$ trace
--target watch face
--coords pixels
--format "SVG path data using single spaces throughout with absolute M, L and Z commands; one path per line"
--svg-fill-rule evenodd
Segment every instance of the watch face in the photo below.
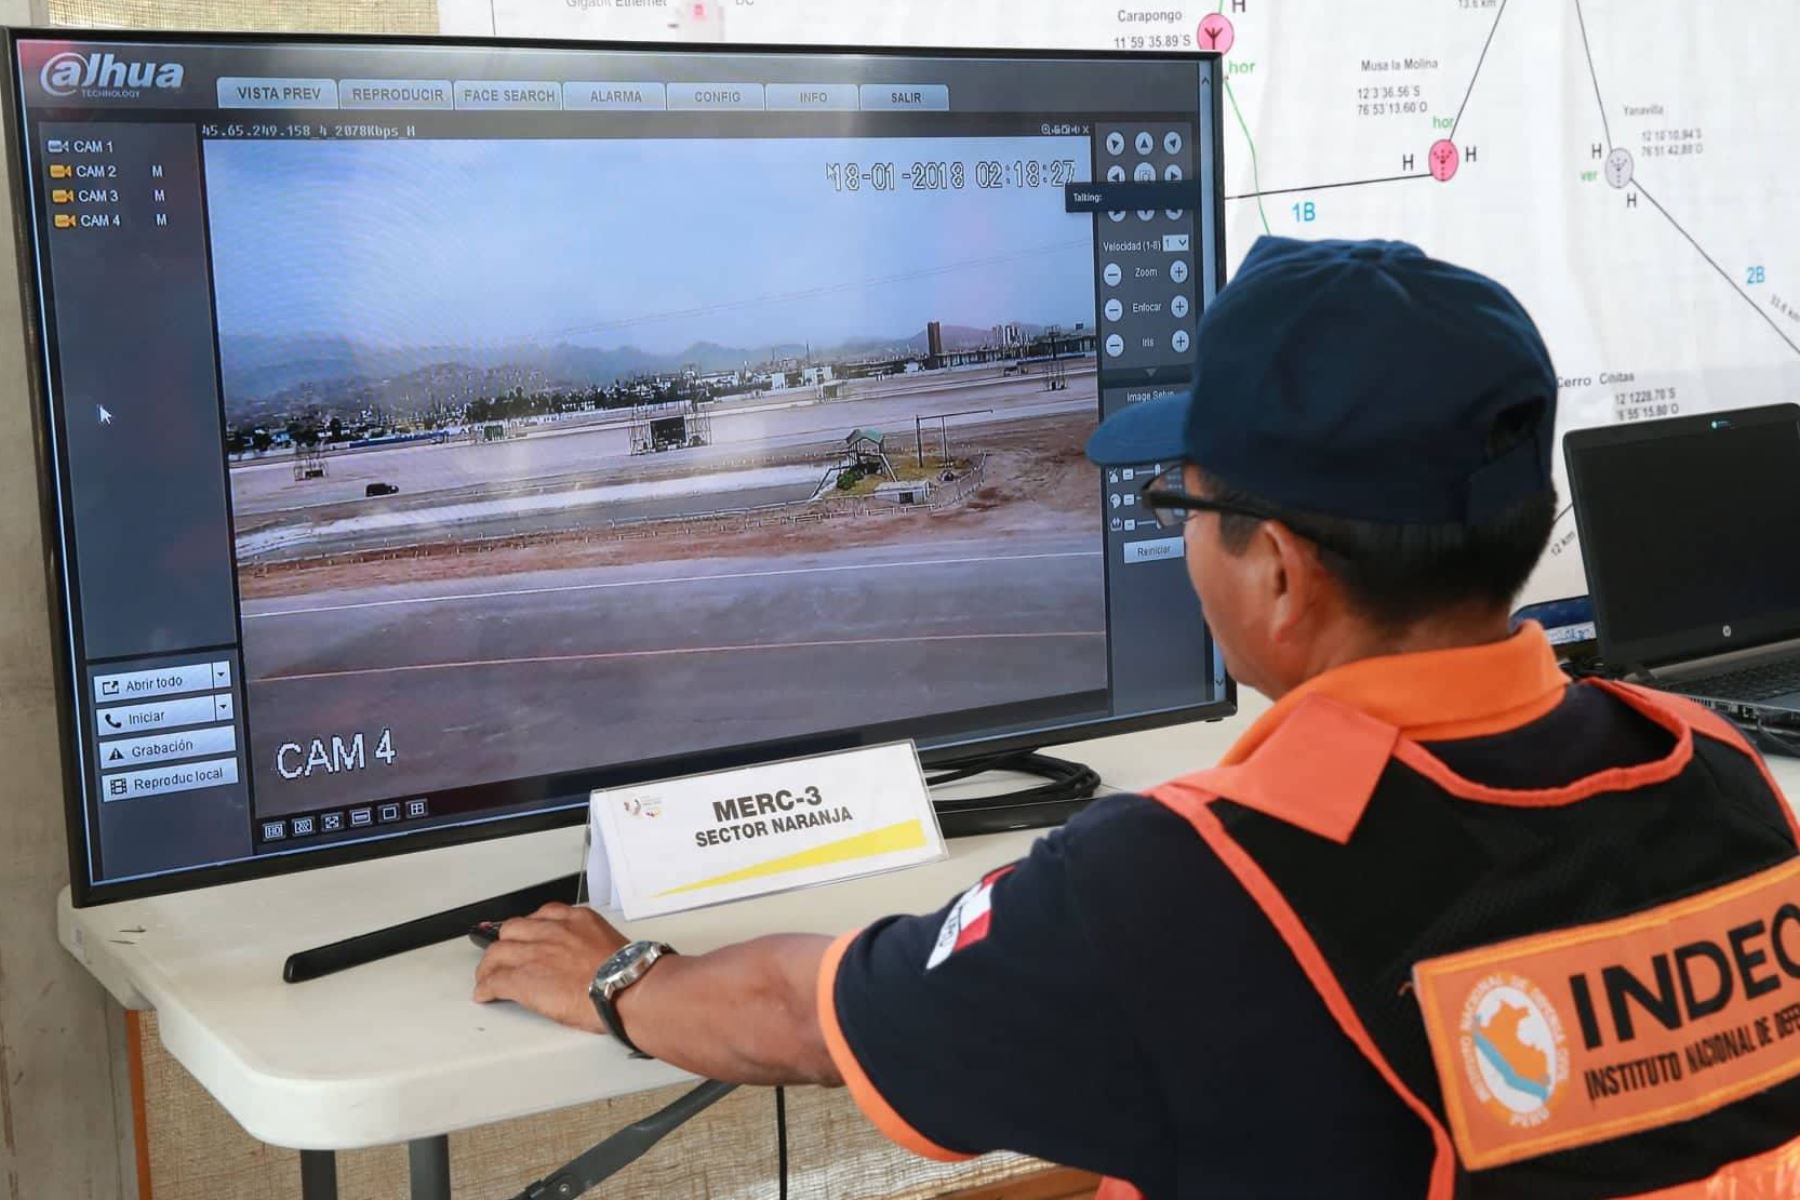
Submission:
M 628 944 L 615 953 L 601 968 L 597 974 L 597 981 L 615 985 L 621 985 L 634 981 L 636 972 L 646 958 L 651 956 L 658 948 L 654 942 L 639 941 Z
M 626 970 L 641 957 L 645 948 L 642 943 L 630 943 L 619 950 L 610 958 L 601 972 L 607 975 L 615 975 Z

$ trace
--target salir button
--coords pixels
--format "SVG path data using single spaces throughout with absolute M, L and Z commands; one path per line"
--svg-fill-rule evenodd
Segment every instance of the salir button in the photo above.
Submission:
M 949 87 L 943 84 L 866 83 L 861 85 L 861 108 L 865 111 L 946 111 L 950 109 Z

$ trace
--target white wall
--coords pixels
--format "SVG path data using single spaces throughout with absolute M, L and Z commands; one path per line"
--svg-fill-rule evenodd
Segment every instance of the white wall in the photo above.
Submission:
M 67 875 L 60 773 L 30 396 L 27 385 L 15 255 L 0 252 L 0 1182 L 7 1200 L 131 1196 L 136 1190 L 122 1012 L 55 941 L 54 900 Z M 43 4 L 0 0 L 0 21 L 15 25 L 43 22 Z M 0 197 L 0 224 L 11 228 L 11 202 Z

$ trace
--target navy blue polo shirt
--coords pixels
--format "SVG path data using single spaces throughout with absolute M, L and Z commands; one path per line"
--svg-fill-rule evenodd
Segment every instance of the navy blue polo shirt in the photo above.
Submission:
M 835 1060 L 861 1107 L 891 1138 L 920 1153 L 944 1159 L 1007 1149 L 1129 1181 L 1149 1197 L 1390 1197 L 1424 1195 L 1432 1153 L 1430 1134 L 1339 1027 L 1262 910 L 1184 818 L 1150 798 L 1126 795 L 1102 800 L 932 915 L 888 918 L 834 944 L 821 979 L 822 1016 Z M 1426 741 L 1432 752 L 1463 777 L 1503 789 L 1557 787 L 1607 768 L 1651 761 L 1669 753 L 1671 735 L 1597 688 L 1551 686 L 1514 726 L 1478 736 Z M 1503 714 L 1519 700 L 1501 682 L 1490 711 Z

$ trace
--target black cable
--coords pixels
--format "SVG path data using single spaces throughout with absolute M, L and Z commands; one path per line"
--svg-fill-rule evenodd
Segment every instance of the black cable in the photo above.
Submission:
M 1754 738 L 1761 738 L 1774 747 L 1777 752 L 1790 756 L 1800 756 L 1800 739 L 1789 733 L 1772 728 L 1759 718 L 1750 731 Z
M 788 1200 L 789 1182 L 788 1139 L 785 1092 L 785 1088 L 778 1085 L 775 1089 L 779 1193 L 779 1200 Z
M 1084 808 L 1102 783 L 1097 773 L 1087 766 L 1030 751 L 1024 751 L 947 764 L 947 769 L 926 781 L 935 786 L 991 771 L 1006 771 L 1037 776 L 1048 782 L 1003 793 L 968 798 L 933 799 L 942 831 L 946 837 L 970 836 L 1061 824 Z
M 1083 764 L 1028 751 L 1007 755 L 1000 755 L 956 765 L 942 774 L 928 778 L 928 785 L 937 786 L 993 771 L 1006 771 L 1037 776 L 1049 781 L 1043 784 L 992 795 L 969 798 L 945 799 L 933 801 L 940 812 L 990 807 L 998 803 L 1016 803 L 1086 797 L 1100 783 L 1097 773 Z
M 968 778 L 990 771 L 1002 768 L 1005 763 L 1020 756 L 1015 754 L 997 754 L 969 760 L 953 765 L 941 773 L 929 776 L 926 780 L 928 786 L 938 786 Z
M 1723 717 L 1758 749 L 1787 756 L 1800 757 L 1800 731 L 1778 729 L 1770 726 L 1760 717 L 1750 720 L 1740 719 L 1734 715 L 1720 712 Z

